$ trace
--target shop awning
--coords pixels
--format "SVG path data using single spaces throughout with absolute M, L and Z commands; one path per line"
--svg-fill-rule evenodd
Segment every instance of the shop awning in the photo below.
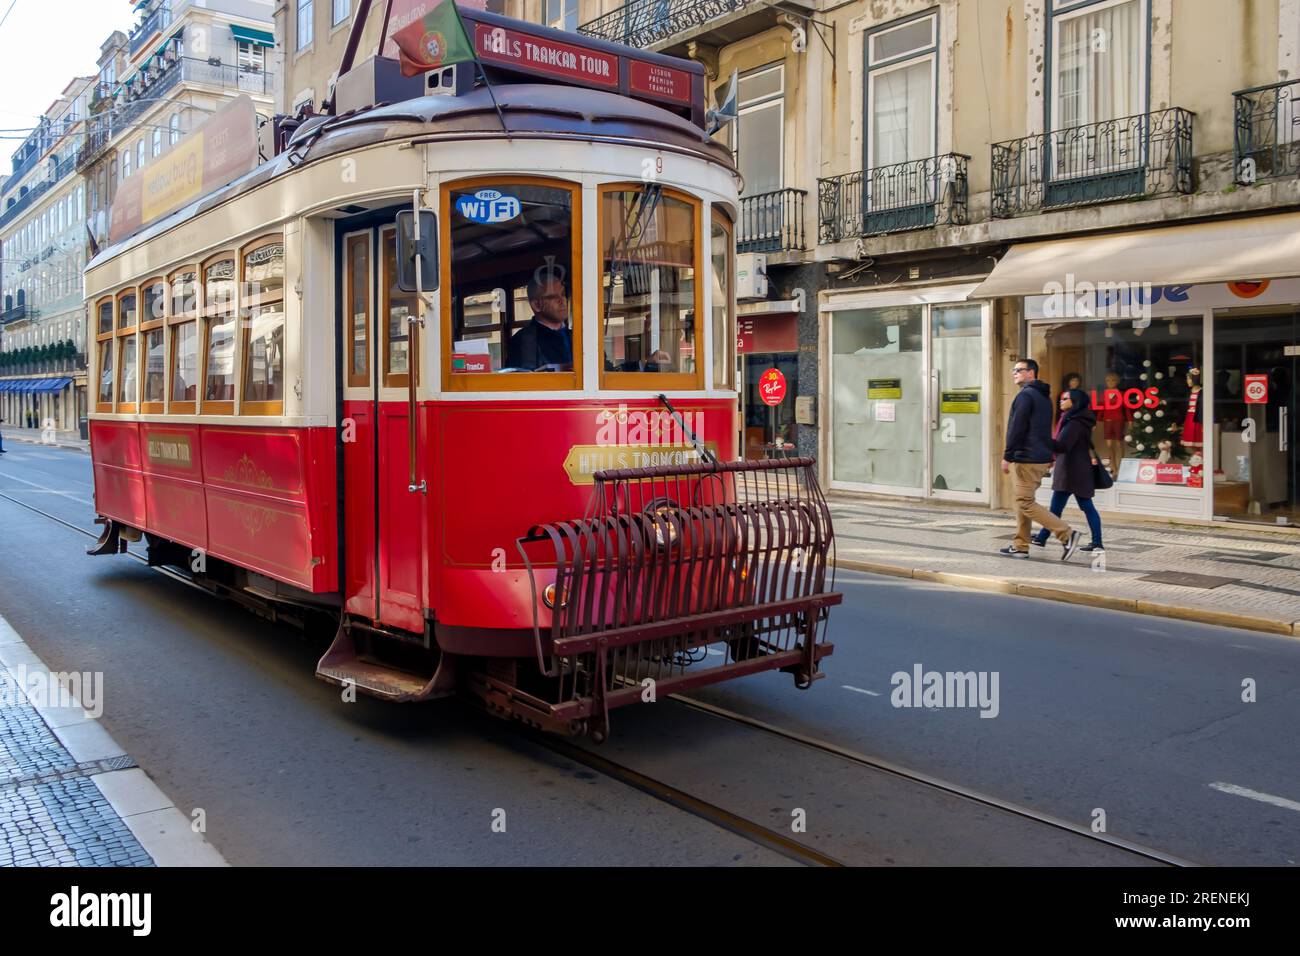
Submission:
M 1211 283 L 1300 276 L 1300 213 L 1287 213 L 1024 244 L 1012 246 L 971 296 L 983 298 L 1045 294 L 1054 282 L 1064 287 L 1067 275 L 1073 275 L 1073 283 L 1149 283 L 1153 286 Z
M 67 377 L 56 378 L 16 380 L 0 381 L 0 392 L 41 393 L 60 391 L 73 380 Z
M 273 33 L 265 31 L 231 24 L 230 28 L 232 33 L 237 41 L 272 48 L 275 44 Z

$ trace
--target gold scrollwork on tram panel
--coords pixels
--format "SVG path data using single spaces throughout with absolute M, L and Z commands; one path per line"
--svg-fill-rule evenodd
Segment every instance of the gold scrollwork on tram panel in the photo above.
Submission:
M 275 509 L 232 500 L 224 497 L 222 501 L 230 513 L 237 519 L 250 537 L 256 537 L 268 527 L 277 524 L 279 517 L 279 512 Z
M 245 453 L 235 464 L 227 468 L 223 475 L 224 480 L 230 483 L 265 490 L 273 487 L 273 479 Z

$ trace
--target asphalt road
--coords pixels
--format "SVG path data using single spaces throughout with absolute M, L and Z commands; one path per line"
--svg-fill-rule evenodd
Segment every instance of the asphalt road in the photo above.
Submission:
M 788 863 L 785 859 L 522 740 L 495 722 L 449 705 L 405 709 L 366 700 L 346 705 L 311 673 L 319 649 L 291 631 L 170 581 L 126 557 L 85 557 L 88 539 L 0 498 L 0 611 L 52 668 L 105 671 L 105 725 L 177 804 L 207 811 L 210 839 L 233 864 L 367 864 Z M 799 692 L 787 675 L 762 675 L 697 693 L 696 697 L 1089 827 L 1102 810 L 1108 833 L 1202 863 L 1294 865 L 1300 858 L 1300 640 L 858 574 L 839 575 L 846 602 L 833 613 L 828 677 Z M 807 816 L 806 842 L 849 863 L 1124 862 L 1080 837 L 1030 828 L 1000 814 L 845 764 L 675 704 L 615 712 L 614 738 L 601 752 L 774 829 L 787 828 L 796 810 Z M 90 459 L 84 453 L 12 443 L 0 463 L 0 492 L 91 529 Z M 893 707 L 891 676 L 922 670 L 997 672 L 997 717 L 981 719 L 978 708 Z M 1257 702 L 1242 702 L 1242 680 L 1256 681 Z M 506 834 L 491 832 L 492 813 L 506 810 Z

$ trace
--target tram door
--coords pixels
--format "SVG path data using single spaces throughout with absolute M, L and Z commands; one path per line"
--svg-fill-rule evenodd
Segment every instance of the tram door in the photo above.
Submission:
M 340 230 L 341 290 L 343 369 L 343 429 L 345 600 L 347 612 L 389 626 L 419 633 L 424 631 L 420 595 L 422 497 L 409 491 L 408 376 L 411 371 L 407 317 L 417 309 L 416 296 L 398 290 L 396 271 L 396 229 L 390 224 Z

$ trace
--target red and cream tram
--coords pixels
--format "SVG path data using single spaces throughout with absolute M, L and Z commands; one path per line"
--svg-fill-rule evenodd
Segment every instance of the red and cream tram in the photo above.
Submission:
M 419 76 L 414 95 L 375 106 L 359 91 L 409 87 L 390 62 L 373 58 L 340 80 L 332 114 L 305 118 L 270 161 L 149 224 L 149 201 L 175 184 L 143 184 L 141 210 L 113 215 L 130 232 L 94 257 L 85 274 L 99 387 L 90 422 L 96 509 L 105 528 L 96 552 L 115 553 L 144 536 L 151 556 L 221 590 L 337 614 L 338 634 L 317 668 L 321 678 L 399 702 L 466 692 L 497 712 L 556 732 L 606 734 L 610 707 L 775 668 L 809 687 L 826 655 L 833 530 L 810 460 L 738 462 L 732 281 L 737 178 L 730 154 L 705 134 L 700 66 L 467 9 L 463 16 L 493 88 L 475 85 L 473 63 Z M 566 71 L 509 58 L 520 47 L 560 52 L 543 61 L 581 64 Z

